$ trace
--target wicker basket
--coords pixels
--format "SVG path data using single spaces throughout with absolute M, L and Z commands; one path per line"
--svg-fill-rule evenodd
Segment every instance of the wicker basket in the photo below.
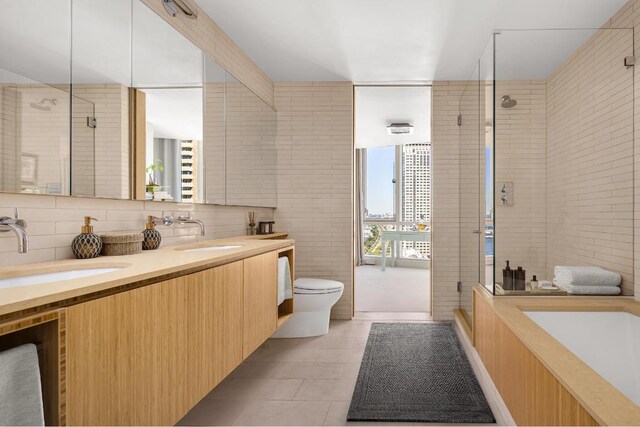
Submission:
M 102 234 L 100 237 L 103 243 L 102 251 L 102 255 L 107 256 L 113 256 L 137 254 L 142 252 L 142 242 L 144 238 L 142 233 L 110 233 L 108 234 Z

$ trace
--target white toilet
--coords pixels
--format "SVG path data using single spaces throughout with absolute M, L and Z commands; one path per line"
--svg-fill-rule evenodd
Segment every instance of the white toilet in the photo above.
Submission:
M 331 307 L 337 302 L 343 293 L 344 285 L 336 281 L 321 279 L 305 278 L 295 279 L 294 286 L 294 312 L 290 319 L 271 337 L 274 338 L 291 338 L 320 336 L 328 333 Z

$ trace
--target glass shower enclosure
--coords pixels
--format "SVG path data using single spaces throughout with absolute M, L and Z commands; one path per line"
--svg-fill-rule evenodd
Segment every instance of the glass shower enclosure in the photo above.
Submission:
M 465 84 L 458 102 L 459 160 L 459 279 L 458 287 L 459 295 L 459 306 L 468 323 L 471 324 L 473 287 L 479 284 L 484 286 L 493 294 L 494 272 L 493 252 L 494 248 L 494 213 L 493 184 L 494 138 L 492 125 L 494 108 L 493 41 L 492 39 L 478 60 L 470 78 Z
M 552 281 L 554 265 L 596 265 L 621 273 L 623 293 L 633 292 L 634 105 L 633 28 L 589 29 L 500 30 L 491 36 L 469 79 L 463 83 L 458 103 L 459 159 L 459 308 L 471 325 L 473 288 L 480 285 L 493 295 L 534 295 L 529 284 L 534 274 L 538 280 Z M 508 260 L 511 268 L 523 267 L 525 278 L 524 288 L 516 290 L 503 282 L 503 272 Z

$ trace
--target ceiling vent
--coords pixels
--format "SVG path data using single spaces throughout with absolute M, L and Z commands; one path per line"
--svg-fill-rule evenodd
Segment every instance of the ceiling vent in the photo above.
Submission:
M 387 130 L 389 135 L 398 135 L 413 134 L 414 130 L 414 128 L 411 124 L 407 123 L 393 123 L 387 126 Z

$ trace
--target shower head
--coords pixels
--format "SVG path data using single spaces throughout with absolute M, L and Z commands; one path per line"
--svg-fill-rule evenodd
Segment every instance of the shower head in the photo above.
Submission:
M 504 95 L 501 99 L 501 104 L 502 108 L 511 108 L 517 105 L 517 101 L 513 99 L 508 95 Z
M 43 111 L 50 111 L 51 109 L 51 107 L 49 106 L 43 105 L 39 103 L 32 103 L 30 104 L 31 108 L 32 108 Z
M 33 108 L 43 111 L 51 111 L 51 107 L 57 105 L 59 101 L 55 98 L 44 98 L 37 103 L 32 103 L 29 105 Z

